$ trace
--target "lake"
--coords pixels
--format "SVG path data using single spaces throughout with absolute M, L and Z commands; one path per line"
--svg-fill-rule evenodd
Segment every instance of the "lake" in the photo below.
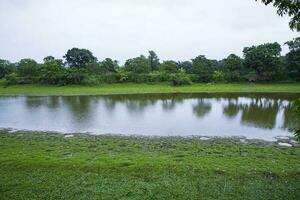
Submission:
M 300 97 L 300 94 L 229 94 L 225 93 L 207 94 L 152 94 L 130 95 L 86 96 L 51 96 L 43 97 L 21 96 L 0 96 L 0 127 L 27 130 L 57 131 L 66 133 L 89 132 L 93 134 L 113 134 L 159 136 L 219 136 L 223 137 L 232 136 L 242 136 L 252 139 L 262 139 L 272 141 L 278 136 L 292 136 L 290 129 L 300 124 L 300 119 L 294 114 L 292 106 L 293 101 Z

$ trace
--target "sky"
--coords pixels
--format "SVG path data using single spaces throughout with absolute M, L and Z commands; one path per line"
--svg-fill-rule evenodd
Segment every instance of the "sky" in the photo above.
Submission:
M 23 58 L 32 58 L 40 62 L 44 57 L 51 55 L 60 58 L 72 47 L 85 48 L 90 50 L 100 61 L 108 57 L 118 60 L 122 63 L 129 58 L 136 57 L 142 54 L 147 55 L 149 50 L 154 50 L 162 60 L 174 60 L 179 61 L 189 60 L 199 55 L 205 55 L 210 59 L 223 59 L 232 53 L 242 56 L 242 51 L 244 47 L 271 42 L 279 42 L 280 44 L 299 36 L 299 32 L 290 30 L 288 24 L 290 18 L 277 16 L 275 8 L 268 6 L 254 0 L 139 0 L 0 0 L 0 58 L 16 62 Z M 283 47 L 283 54 L 287 53 L 287 47 Z

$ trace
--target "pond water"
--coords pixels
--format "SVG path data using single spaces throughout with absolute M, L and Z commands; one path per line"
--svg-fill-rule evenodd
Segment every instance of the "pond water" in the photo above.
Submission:
M 69 133 L 76 132 L 90 132 L 94 134 L 113 134 L 161 136 L 189 136 L 193 135 L 202 136 L 242 136 L 252 139 L 274 140 L 275 136 L 288 136 L 293 135 L 288 130 L 300 124 L 300 119 L 294 114 L 292 106 L 294 100 L 300 97 L 300 94 L 233 94 L 219 93 L 217 94 L 160 94 L 93 96 L 53 96 L 41 97 L 19 96 L 4 96 L 0 97 L 0 128 L 7 128 L 31 130 L 56 131 Z

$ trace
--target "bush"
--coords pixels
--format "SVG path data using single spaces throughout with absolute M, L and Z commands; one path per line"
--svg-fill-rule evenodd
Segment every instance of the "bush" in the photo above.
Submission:
M 295 110 L 294 108 L 295 112 L 299 115 L 300 118 L 300 99 L 298 99 L 294 104 Z M 298 140 L 300 143 L 300 127 L 298 127 L 294 130 L 294 134 L 297 141 Z
M 224 72 L 220 71 L 214 71 L 212 76 L 212 80 L 215 82 L 224 82 L 225 80 L 225 76 Z
M 117 77 L 118 75 L 119 82 L 128 82 L 129 76 L 129 72 L 126 72 L 124 68 L 121 68 L 117 70 Z
M 170 81 L 170 76 L 166 73 L 158 71 L 155 71 L 148 74 L 148 82 L 161 82 Z
M 181 68 L 177 74 L 172 74 L 171 77 L 171 84 L 174 86 L 189 85 L 192 83 L 190 79 L 186 74 L 185 70 Z
M 12 73 L 10 74 L 5 76 L 4 83 L 6 86 L 9 85 L 14 85 L 18 83 L 18 78 L 16 73 Z

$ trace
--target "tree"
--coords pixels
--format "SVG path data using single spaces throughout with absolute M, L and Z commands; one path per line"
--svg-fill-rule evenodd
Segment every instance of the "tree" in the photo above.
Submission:
M 280 58 L 281 46 L 277 43 L 266 43 L 268 44 L 257 45 L 259 46 L 246 47 L 243 51 L 245 59 L 245 66 L 256 71 L 256 80 L 274 80 L 279 73 L 280 71 L 281 65 L 282 63 Z
M 189 74 L 192 73 L 192 63 L 189 61 L 184 61 L 182 62 L 178 62 L 178 64 L 179 68 L 183 68 L 186 72 L 187 73 Z
M 141 55 L 140 57 L 132 58 L 133 59 L 128 59 L 125 63 L 125 70 L 129 72 L 137 73 L 138 74 L 145 73 L 149 73 L 151 70 L 150 62 L 145 56 Z
M 15 70 L 14 64 L 10 63 L 8 60 L 4 60 L 0 59 L 0 79 L 5 77 L 5 76 L 14 72 Z
M 291 20 L 289 24 L 291 29 L 295 29 L 298 31 L 300 31 L 300 1 L 298 0 L 261 0 L 265 5 L 272 4 L 273 4 L 273 6 L 277 8 L 277 11 L 278 15 L 282 16 L 288 14 L 291 18 Z
M 170 60 L 168 61 L 163 61 L 162 65 L 161 63 L 160 66 L 160 71 L 162 71 L 168 73 L 174 73 L 178 72 L 178 63 L 174 61 Z
M 293 78 L 297 80 L 300 80 L 300 37 L 299 37 L 292 40 L 285 43 L 285 44 L 289 46 L 290 52 L 286 55 L 287 67 L 289 75 Z
M 100 63 L 100 67 L 103 73 L 106 74 L 112 73 L 116 73 L 118 68 L 119 68 L 118 63 L 118 61 L 114 60 L 111 59 L 111 58 L 107 58 Z
M 149 51 L 149 53 L 148 60 L 150 61 L 151 71 L 155 71 L 159 69 L 159 65 L 160 65 L 159 59 L 157 55 L 154 51 L 150 50 L 152 51 Z
M 214 71 L 212 76 L 212 80 L 215 82 L 223 82 L 225 80 L 225 76 L 224 72 L 220 71 Z
M 170 78 L 171 80 L 172 85 L 175 86 L 186 85 L 190 85 L 192 83 L 190 79 L 186 74 L 185 70 L 182 68 L 180 69 L 179 69 L 178 73 L 174 74 L 172 74 Z
M 229 78 L 231 81 L 235 81 L 239 79 L 239 77 L 240 73 L 239 73 L 242 68 L 243 63 L 242 59 L 238 56 L 234 54 L 230 54 L 225 60 L 224 58 L 224 63 L 226 68 L 228 69 L 229 73 Z
M 85 68 L 88 64 L 97 62 L 97 58 L 93 56 L 92 52 L 86 49 L 73 48 L 69 50 L 68 50 L 65 56 L 64 57 L 66 60 L 68 65 L 72 67 L 83 68 Z
M 17 66 L 17 72 L 18 76 L 25 78 L 24 81 L 27 82 L 32 82 L 38 79 L 39 71 L 39 66 L 37 62 L 35 60 L 31 59 L 21 59 Z
M 44 62 L 41 66 L 40 80 L 42 83 L 51 84 L 57 84 L 61 83 L 64 75 L 64 71 L 65 69 L 63 63 L 63 61 L 59 59 L 55 59 L 55 58 L 51 56 L 48 56 L 43 59 L 44 61 Z
M 203 82 L 207 82 L 211 81 L 212 77 L 212 74 L 214 70 L 212 64 L 212 62 L 203 55 L 201 55 L 192 60 L 192 72 L 197 75 L 197 77 L 198 81 Z
M 294 109 L 294 110 L 297 114 L 299 118 L 300 116 L 300 99 L 299 99 L 295 101 L 293 105 Z M 297 128 L 295 128 L 294 133 L 295 136 L 298 141 L 300 142 L 300 126 L 299 124 Z

